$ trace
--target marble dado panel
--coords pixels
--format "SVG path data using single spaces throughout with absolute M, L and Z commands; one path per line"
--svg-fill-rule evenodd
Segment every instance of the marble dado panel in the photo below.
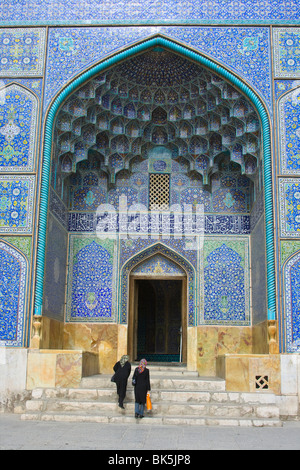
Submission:
M 121 355 L 119 355 L 117 350 L 121 347 L 119 331 L 120 325 L 114 324 L 103 324 L 95 323 L 93 318 L 92 323 L 66 323 L 64 326 L 64 348 L 83 350 L 87 352 L 99 354 L 99 369 L 100 373 L 111 373 L 113 366 L 123 353 L 125 355 L 127 348 L 127 338 L 124 343 Z M 127 329 L 126 331 L 126 339 L 127 337 Z
M 3 233 L 32 233 L 32 227 L 35 186 L 35 176 L 31 175 L 14 176 L 8 175 L 6 176 L 0 176 L 0 231 Z
M 293 89 L 288 93 L 279 99 L 278 106 L 279 128 L 280 167 L 281 174 L 288 175 L 300 175 L 300 80 L 292 82 Z
M 279 193 L 280 215 L 280 233 L 282 237 L 299 237 L 300 231 L 300 179 L 294 178 L 283 178 L 279 180 Z
M 67 306 L 67 321 L 94 321 L 111 322 L 115 321 L 116 299 L 116 293 L 115 282 L 117 258 L 115 253 L 116 247 L 114 240 L 106 239 L 99 240 L 95 237 L 78 237 L 74 236 L 70 238 L 68 283 Z
M 217 357 L 226 354 L 247 354 L 251 353 L 252 343 L 252 331 L 251 327 L 215 326 L 202 326 L 197 328 L 197 368 L 200 374 L 204 376 L 217 376 Z
M 300 77 L 300 28 L 273 28 L 273 39 L 274 45 L 273 49 L 274 53 L 274 59 L 275 75 L 276 77 L 295 78 Z
M 0 172 L 7 172 L 20 171 L 24 172 L 33 171 L 36 151 L 38 106 L 37 98 L 28 90 L 16 84 L 9 84 L 0 89 Z
M 269 29 L 260 27 L 253 28 L 239 27 L 204 28 L 198 27 L 169 27 L 158 26 L 154 27 L 127 27 L 111 28 L 107 27 L 73 28 L 56 28 L 50 29 L 48 47 L 46 70 L 45 109 L 56 94 L 69 80 L 111 54 L 156 34 L 160 34 L 180 42 L 221 62 L 225 67 L 229 68 L 242 77 L 258 91 L 271 109 L 270 41 Z
M 44 67 L 46 28 L 10 28 L 8 29 L 0 29 L 0 77 L 6 77 L 10 76 L 15 77 L 23 76 L 30 77 L 43 75 Z

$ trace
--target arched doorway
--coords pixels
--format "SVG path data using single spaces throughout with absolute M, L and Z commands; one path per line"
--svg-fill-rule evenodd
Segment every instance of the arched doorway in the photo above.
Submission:
M 181 266 L 158 252 L 135 266 L 130 272 L 129 285 L 128 349 L 131 359 L 138 360 L 144 358 L 156 362 L 186 362 L 187 354 L 187 274 Z

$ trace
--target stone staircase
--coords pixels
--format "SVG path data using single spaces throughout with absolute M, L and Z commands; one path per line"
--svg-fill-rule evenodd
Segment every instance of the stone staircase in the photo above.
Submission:
M 160 365 L 150 365 L 151 397 L 153 408 L 151 412 L 145 412 L 145 418 L 136 420 L 134 416 L 134 393 L 130 377 L 128 382 L 127 395 L 124 403 L 125 411 L 120 409 L 117 405 L 116 385 L 110 381 L 111 376 L 105 374 L 83 378 L 79 388 L 69 389 L 62 388 L 52 389 L 34 389 L 30 400 L 26 401 L 26 411 L 20 417 L 25 420 L 61 421 L 76 422 L 121 423 L 134 423 L 140 425 L 153 424 L 177 425 L 248 426 L 281 426 L 278 407 L 273 393 L 265 392 L 249 393 L 235 392 L 225 392 L 225 381 L 219 378 L 199 377 L 197 372 L 189 372 L 184 366 Z

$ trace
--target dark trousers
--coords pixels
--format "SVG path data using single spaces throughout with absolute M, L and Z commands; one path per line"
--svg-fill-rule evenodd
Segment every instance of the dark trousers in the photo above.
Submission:
M 117 393 L 119 397 L 119 405 L 122 406 L 123 406 L 123 402 L 126 396 L 127 382 L 127 380 L 124 380 L 117 383 Z

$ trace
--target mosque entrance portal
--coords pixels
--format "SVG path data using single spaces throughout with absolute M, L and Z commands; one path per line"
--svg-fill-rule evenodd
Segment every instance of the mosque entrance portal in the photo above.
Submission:
M 186 282 L 185 278 L 179 279 L 152 279 L 147 278 L 139 279 L 133 278 L 131 282 L 132 294 L 133 322 L 131 322 L 131 338 L 132 356 L 134 360 L 139 360 L 145 357 L 148 361 L 155 362 L 186 362 Z

